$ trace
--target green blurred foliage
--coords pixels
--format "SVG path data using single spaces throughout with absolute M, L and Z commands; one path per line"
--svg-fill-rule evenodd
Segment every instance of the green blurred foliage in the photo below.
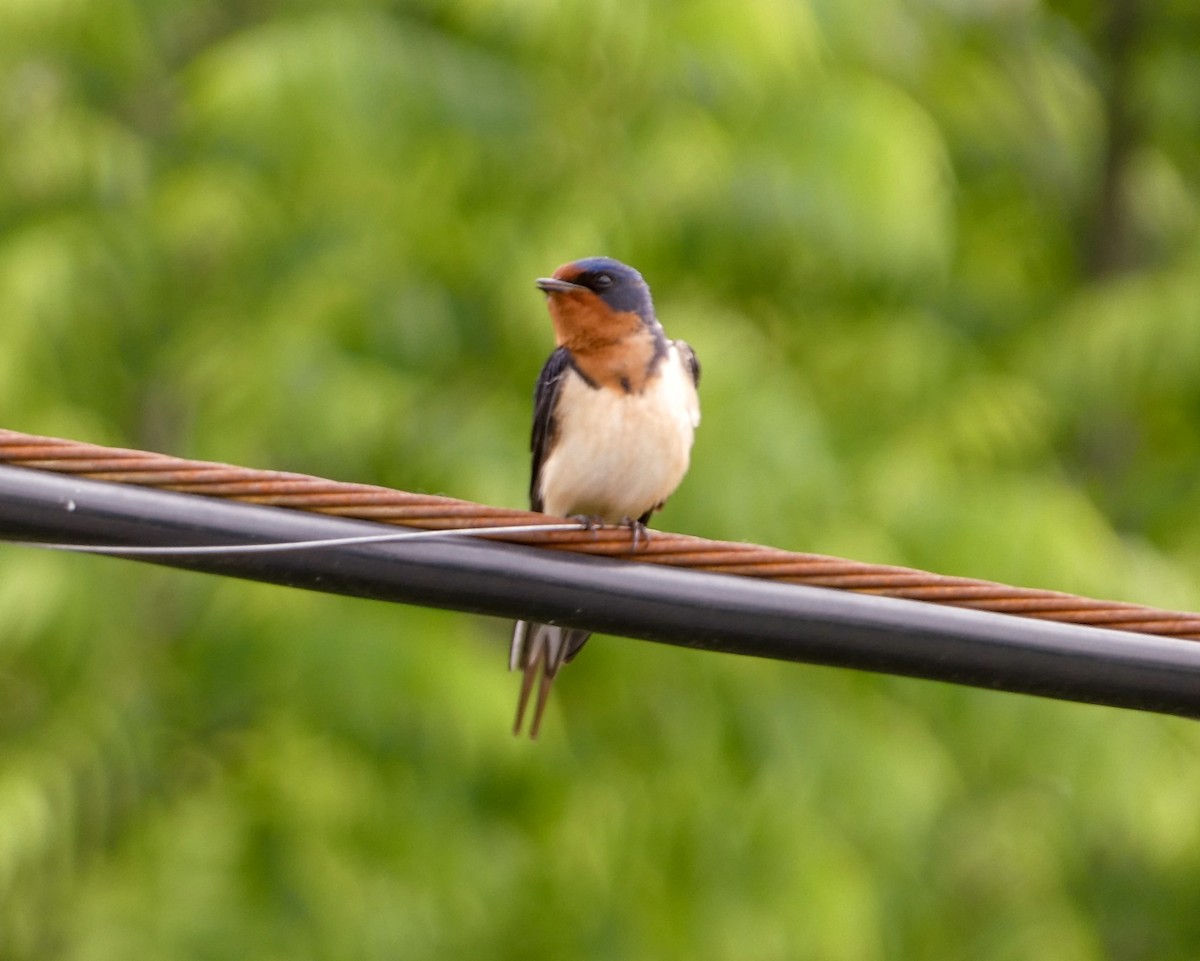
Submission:
M 988 0 L 685 0 L 669 4 L 530 0 L 173 0 L 0 0 L 0 411 L 11 428 L 522 506 L 531 388 L 552 336 L 532 279 L 575 256 L 612 253 L 646 273 L 668 331 L 692 342 L 705 364 L 704 411 L 691 474 L 660 520 L 663 527 L 1169 606 L 1200 608 L 1200 109 L 1200 16 L 1191 2 Z M 0 550 L 0 956 L 6 959 L 522 957 L 1190 959 L 1200 954 L 1199 732 L 1182 721 L 899 679 L 720 657 L 601 637 L 562 679 L 540 744 L 510 738 L 515 681 L 502 670 L 507 624 L 87 559 Z

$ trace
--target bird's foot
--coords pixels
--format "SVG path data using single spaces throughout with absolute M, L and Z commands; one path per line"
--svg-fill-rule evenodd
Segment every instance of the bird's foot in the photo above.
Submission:
M 651 538 L 650 531 L 642 520 L 625 516 L 620 522 L 622 526 L 627 526 L 631 529 L 632 545 L 631 551 L 636 552 L 640 544 L 643 540 L 648 544 Z
M 571 515 L 571 519 L 581 524 L 584 529 L 595 534 L 598 530 L 604 526 L 604 521 L 599 515 L 586 515 L 578 514 L 576 515 Z

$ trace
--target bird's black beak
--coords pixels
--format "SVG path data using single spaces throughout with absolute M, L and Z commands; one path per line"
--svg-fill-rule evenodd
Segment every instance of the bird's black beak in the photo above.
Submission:
M 588 288 L 562 280 L 555 278 L 540 278 L 535 281 L 537 287 L 546 293 L 562 292 L 563 293 L 580 290 L 585 290 Z

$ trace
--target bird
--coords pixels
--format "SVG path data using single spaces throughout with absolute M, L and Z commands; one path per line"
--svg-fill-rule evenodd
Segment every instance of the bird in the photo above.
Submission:
M 537 278 L 536 285 L 545 295 L 557 345 L 540 372 L 534 394 L 530 503 L 533 511 L 580 519 L 593 528 L 601 523 L 629 525 L 635 550 L 651 514 L 662 507 L 688 471 L 695 430 L 701 422 L 698 395 L 700 365 L 692 348 L 685 341 L 668 339 L 656 315 L 648 285 L 637 270 L 613 258 L 600 256 L 571 261 L 557 268 L 551 277 Z M 538 688 L 529 734 L 536 739 L 552 684 L 561 666 L 575 657 L 590 635 L 587 630 L 519 621 L 514 626 L 508 668 L 523 672 L 513 733 L 519 736 L 533 687 Z

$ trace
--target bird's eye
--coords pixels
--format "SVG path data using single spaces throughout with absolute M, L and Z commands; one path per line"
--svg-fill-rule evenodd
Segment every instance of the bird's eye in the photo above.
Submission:
M 594 286 L 599 289 L 605 289 L 611 286 L 614 282 L 611 275 L 604 273 L 599 273 L 594 279 Z

